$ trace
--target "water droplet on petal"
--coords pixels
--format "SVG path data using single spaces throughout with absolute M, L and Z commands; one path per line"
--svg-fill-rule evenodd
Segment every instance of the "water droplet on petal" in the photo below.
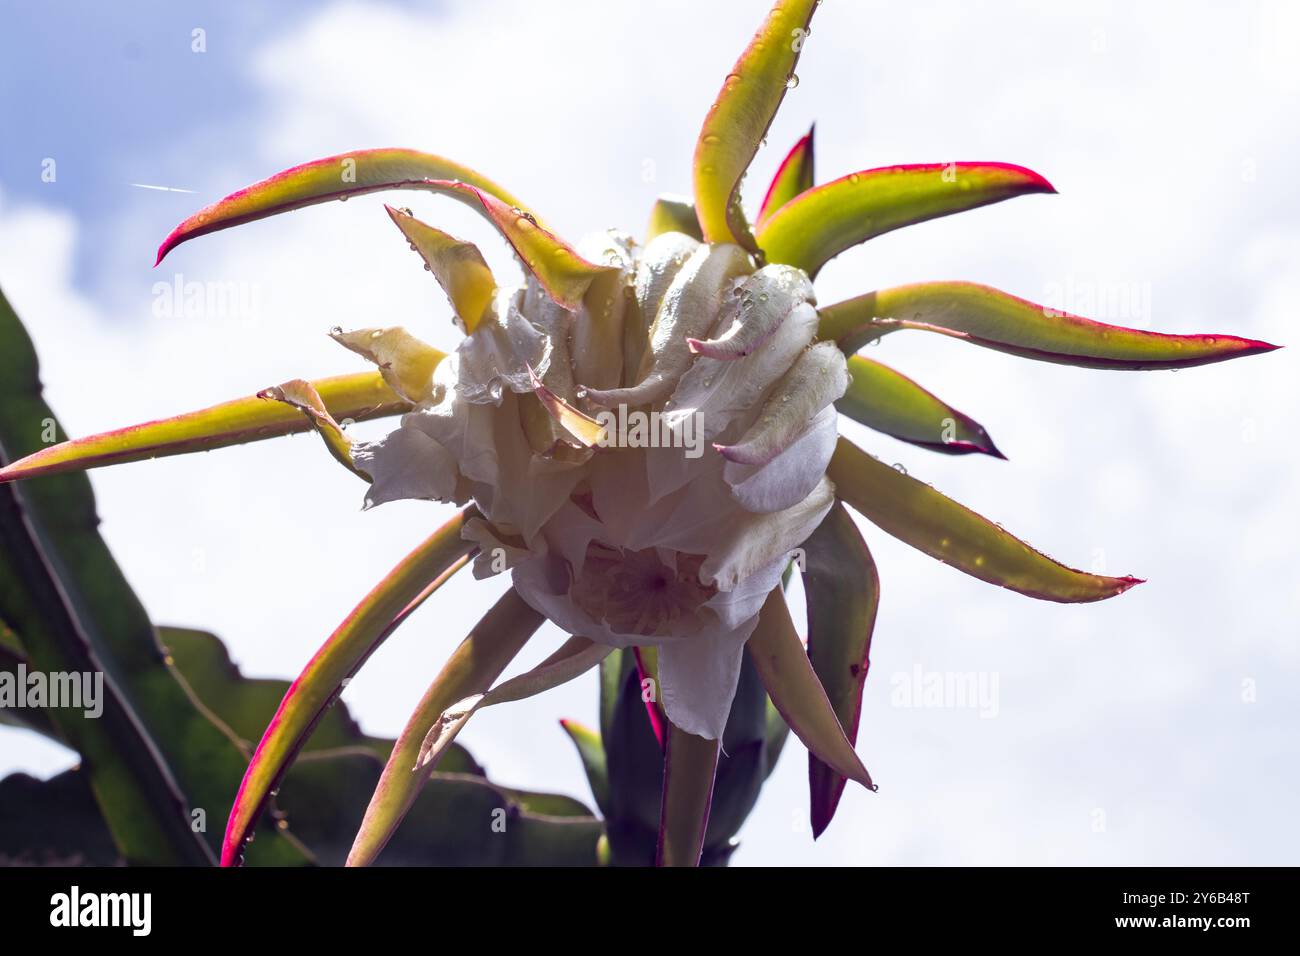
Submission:
M 791 90 L 797 87 L 799 83 L 799 77 L 793 72 L 786 78 L 786 88 Z

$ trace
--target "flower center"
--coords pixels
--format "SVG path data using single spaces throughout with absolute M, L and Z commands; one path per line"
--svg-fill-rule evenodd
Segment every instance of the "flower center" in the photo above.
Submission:
M 639 551 L 629 551 L 593 542 L 588 548 L 582 572 L 571 582 L 571 598 L 590 615 L 619 633 L 652 636 L 680 635 L 695 629 L 686 625 L 697 623 L 704 610 L 703 605 L 718 592 L 715 586 L 700 584 L 699 571 L 705 557 L 651 548 Z

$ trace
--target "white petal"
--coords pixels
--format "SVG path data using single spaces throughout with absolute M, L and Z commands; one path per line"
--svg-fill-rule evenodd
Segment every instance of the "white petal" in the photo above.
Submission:
M 650 372 L 635 386 L 605 390 L 587 389 L 587 395 L 594 403 L 608 408 L 622 404 L 636 406 L 662 401 L 669 396 L 693 359 L 686 339 L 704 334 L 713 324 L 721 309 L 724 293 L 731 288 L 734 279 L 748 272 L 752 267 L 751 257 L 740 247 L 728 243 L 698 247 L 680 270 L 665 294 L 650 332 L 650 344 L 653 360 Z
M 737 687 L 744 646 L 758 621 L 755 616 L 740 627 L 717 635 L 698 634 L 694 637 L 661 646 L 658 655 L 658 674 L 662 704 L 670 721 L 682 730 L 709 739 L 721 739 Z
M 721 626 L 728 629 L 736 627 L 751 618 L 756 618 L 771 591 L 778 586 L 790 559 L 788 555 L 783 554 L 769 564 L 740 581 L 736 587 L 729 591 L 720 591 L 705 604 L 718 615 Z
M 664 547 L 696 554 L 706 554 L 716 538 L 732 522 L 745 514 L 731 496 L 730 490 L 722 479 L 722 459 L 712 452 L 703 459 L 705 471 L 695 474 L 691 482 L 668 495 L 653 499 L 648 493 L 647 458 L 672 453 L 664 449 L 622 450 L 596 458 L 591 481 L 595 510 L 610 532 L 611 543 L 629 550 Z
M 627 344 L 624 331 L 625 315 L 629 305 L 627 289 L 635 265 L 632 249 L 635 242 L 626 234 L 612 229 L 586 237 L 578 243 L 577 252 L 588 261 L 609 268 L 593 279 L 571 321 L 567 336 L 572 357 L 572 375 L 576 381 L 598 388 L 614 388 L 623 380 L 625 355 Z M 639 369 L 632 369 L 630 374 L 635 376 Z
M 663 447 L 647 449 L 646 458 L 648 502 L 653 504 L 665 496 L 700 478 L 708 473 L 717 471 L 719 456 L 706 437 L 700 418 L 678 419 L 677 428 L 667 431 L 681 447 Z
M 532 391 L 529 366 L 544 379 L 551 361 L 551 339 L 519 311 L 525 297 L 521 290 L 503 290 L 476 330 L 461 342 L 456 353 L 459 361 L 456 388 L 467 401 L 474 403 L 497 403 L 505 389 L 523 393 Z
M 568 597 L 569 571 L 565 562 L 553 554 L 540 558 L 524 561 L 512 568 L 512 582 L 515 589 L 527 604 L 570 634 L 585 636 L 595 640 L 594 634 L 600 630 L 600 626 Z
M 568 501 L 547 523 L 544 536 L 549 549 L 564 558 L 576 574 L 581 574 L 588 547 L 594 541 L 612 544 L 603 525 L 572 501 Z
M 653 324 L 664 296 L 685 262 L 700 244 L 697 240 L 682 233 L 671 232 L 659 235 L 649 242 L 643 251 L 637 266 L 635 285 L 636 296 L 647 325 Z
M 790 369 L 774 387 L 764 404 L 760 416 L 738 443 L 717 447 L 726 459 L 750 464 L 762 464 L 770 461 L 803 433 L 809 421 L 843 395 L 848 385 L 847 365 L 844 354 L 834 342 L 821 342 L 801 354 Z
M 370 508 L 393 500 L 412 499 L 447 501 L 455 500 L 458 474 L 455 459 L 447 449 L 420 429 L 408 423 L 406 415 L 400 427 L 377 441 L 359 444 L 353 447 L 353 461 L 374 478 L 365 496 L 365 507 Z
M 493 414 L 497 406 L 474 404 L 466 401 L 456 386 L 462 354 L 455 353 L 448 356 L 435 372 L 435 403 L 423 405 L 403 418 L 403 426 L 417 429 L 446 448 L 454 457 L 462 474 L 473 481 L 494 482 L 496 477 L 496 455 L 491 442 Z
M 694 415 L 702 425 L 705 440 L 711 442 L 721 437 L 734 420 L 755 417 L 765 393 L 786 373 L 812 340 L 816 332 L 818 321 L 816 310 L 806 302 L 795 307 L 763 346 L 745 358 L 733 361 L 699 357 L 682 379 L 665 407 L 664 412 L 671 427 L 680 427 L 681 419 Z
M 474 559 L 472 571 L 474 577 L 481 580 L 495 575 L 514 566 L 524 560 L 544 554 L 546 550 L 544 540 L 539 550 L 532 550 L 521 546 L 517 537 L 507 535 L 506 531 L 477 516 L 468 520 L 462 529 L 461 537 L 478 545 L 479 553 Z
M 647 508 L 648 498 L 645 455 L 644 449 L 620 448 L 612 451 L 599 450 L 591 462 L 590 482 L 594 509 L 610 537 L 610 543 L 624 548 L 632 534 L 632 530 Z
M 529 322 L 549 340 L 548 360 L 542 365 L 534 365 L 534 370 L 546 385 L 567 401 L 572 401 L 574 397 L 574 384 L 569 343 L 569 336 L 574 319 L 573 314 L 556 303 L 537 284 L 535 278 L 530 276 L 528 286 L 523 298 L 523 312 Z
M 763 267 L 738 286 L 733 301 L 725 306 L 715 327 L 713 339 L 688 339 L 688 345 L 693 352 L 715 359 L 735 360 L 751 354 L 767 341 L 796 305 L 814 300 L 813 287 L 806 274 L 800 270 L 787 265 L 773 264 Z
M 747 515 L 733 499 L 719 469 L 707 477 L 698 477 L 688 485 L 660 501 L 646 512 L 640 526 L 641 533 L 633 547 L 659 546 L 695 554 L 708 554 L 715 548 L 718 540 L 727 533 L 728 528 L 745 519 Z
M 530 546 L 544 523 L 566 502 L 583 475 L 582 464 L 535 456 L 519 421 L 519 397 L 509 390 L 499 395 L 500 405 L 469 403 L 454 389 L 447 389 L 441 404 L 409 414 L 406 419 L 437 441 L 453 455 L 462 475 L 470 482 L 474 499 L 492 522 L 515 527 Z M 449 356 L 448 363 L 461 356 Z
M 823 475 L 811 494 L 798 504 L 783 511 L 749 516 L 746 520 L 733 522 L 715 542 L 701 569 L 701 579 L 725 591 L 733 590 L 743 579 L 788 554 L 805 541 L 831 508 L 834 498 L 833 485 Z
M 810 494 L 824 473 L 833 454 L 838 437 L 836 409 L 831 404 L 821 411 L 791 445 L 766 464 L 756 465 L 728 462 L 724 469 L 724 477 L 737 501 L 748 511 L 764 513 L 783 510 L 797 504 Z
M 700 356 L 684 376 L 663 410 L 664 422 L 684 448 L 703 443 L 705 450 L 700 459 L 688 459 L 679 452 L 677 456 L 651 456 L 648 462 L 651 502 L 681 487 L 701 473 L 701 462 L 713 457 L 713 449 L 709 445 L 715 441 L 737 439 L 758 414 L 765 395 L 786 372 L 812 339 L 817 328 L 817 314 L 810 304 L 799 303 L 785 318 L 762 346 L 743 358 L 731 361 Z M 775 308 L 780 308 L 784 301 L 769 297 Z
M 517 413 L 517 400 L 513 395 L 494 417 L 493 439 L 498 458 L 496 478 L 491 502 L 485 511 L 492 520 L 509 524 L 517 528 L 530 545 L 545 523 L 564 505 L 583 476 L 584 468 L 578 464 L 543 457 L 533 453 L 520 426 Z
M 653 360 L 649 345 L 649 329 L 653 325 L 664 296 L 684 264 L 701 244 L 688 235 L 673 232 L 659 235 L 650 241 L 635 262 L 633 282 L 635 308 L 630 305 L 624 310 L 623 363 L 626 381 L 638 380 L 649 373 Z

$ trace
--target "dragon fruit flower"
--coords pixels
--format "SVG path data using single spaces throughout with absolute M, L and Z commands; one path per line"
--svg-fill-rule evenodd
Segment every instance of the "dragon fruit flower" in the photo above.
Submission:
M 476 577 L 510 571 L 513 585 L 450 656 L 398 740 L 359 830 L 348 863 L 367 864 L 379 854 L 460 728 L 480 709 L 544 691 L 599 664 L 615 648 L 633 648 L 662 691 L 646 707 L 665 749 L 658 860 L 667 864 L 697 864 L 704 844 L 720 744 L 746 653 L 776 711 L 809 749 L 810 810 L 815 835 L 828 826 L 848 779 L 875 788 L 854 747 L 880 588 L 875 564 L 846 504 L 882 530 L 972 576 L 1038 599 L 1080 603 L 1115 597 L 1139 581 L 1072 570 L 836 434 L 838 412 L 886 435 L 939 452 L 1003 457 L 982 426 L 909 378 L 855 352 L 897 331 L 922 330 L 1040 361 L 1107 369 L 1180 369 L 1272 350 L 1267 343 L 1226 335 L 1176 335 L 1121 328 L 1067 315 L 972 282 L 933 282 L 883 289 L 819 308 L 813 286 L 820 267 L 841 252 L 893 229 L 1025 195 L 1056 192 L 1043 177 L 1018 165 L 972 162 L 874 168 L 815 185 L 812 131 L 786 155 L 751 222 L 742 203 L 741 182 L 789 88 L 819 0 L 778 0 L 724 81 L 696 141 L 692 199 L 661 198 L 642 242 L 613 231 L 570 247 L 525 204 L 480 173 L 439 156 L 405 149 L 365 150 L 305 163 L 228 196 L 185 220 L 163 242 L 158 256 L 199 235 L 317 203 L 393 188 L 451 197 L 478 211 L 510 245 L 525 271 L 522 286 L 501 288 L 476 247 L 391 206 L 389 215 L 446 293 L 466 339 L 446 357 L 403 327 L 333 332 L 339 342 L 378 368 L 310 383 L 298 379 L 210 409 L 52 447 L 0 470 L 2 481 L 199 450 L 314 428 L 335 458 L 368 483 L 368 506 L 405 497 L 455 503 L 464 508 L 381 581 L 328 639 L 287 694 L 251 761 L 228 822 L 222 862 L 236 863 L 274 789 L 318 718 L 377 645 L 450 576 L 472 560 Z M 536 668 L 502 682 L 501 672 L 547 618 L 573 636 Z M 802 572 L 808 608 L 806 647 L 790 619 L 780 579 L 793 562 Z M 399 414 L 401 425 L 379 441 L 355 445 L 337 422 Z
M 821 522 L 835 499 L 825 473 L 837 439 L 835 408 L 849 381 L 844 353 L 833 343 L 814 344 L 818 321 L 807 274 L 785 265 L 762 266 L 738 244 L 703 242 L 669 231 L 639 249 L 629 237 L 609 234 L 578 246 L 590 261 L 608 263 L 610 293 L 566 312 L 531 276 L 522 288 L 499 293 L 458 349 L 438 366 L 430 393 L 389 437 L 354 449 L 353 460 L 372 477 L 367 504 L 412 497 L 476 504 L 482 516 L 469 519 L 463 534 L 480 547 L 474 573 L 482 578 L 510 567 L 515 588 L 528 604 L 570 633 L 613 647 L 660 645 L 659 677 L 666 716 L 680 729 L 715 741 L 721 736 L 736 686 L 745 641 L 794 552 Z M 615 308 L 642 333 L 593 365 L 576 361 L 569 342 L 595 339 Z M 581 381 L 587 373 L 602 383 L 633 382 L 603 390 Z

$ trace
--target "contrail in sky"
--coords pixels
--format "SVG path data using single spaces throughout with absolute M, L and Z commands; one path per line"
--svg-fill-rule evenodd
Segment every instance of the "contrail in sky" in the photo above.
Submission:
M 138 188 L 160 191 L 183 193 L 194 193 L 196 190 L 174 187 L 134 183 L 128 185 Z

